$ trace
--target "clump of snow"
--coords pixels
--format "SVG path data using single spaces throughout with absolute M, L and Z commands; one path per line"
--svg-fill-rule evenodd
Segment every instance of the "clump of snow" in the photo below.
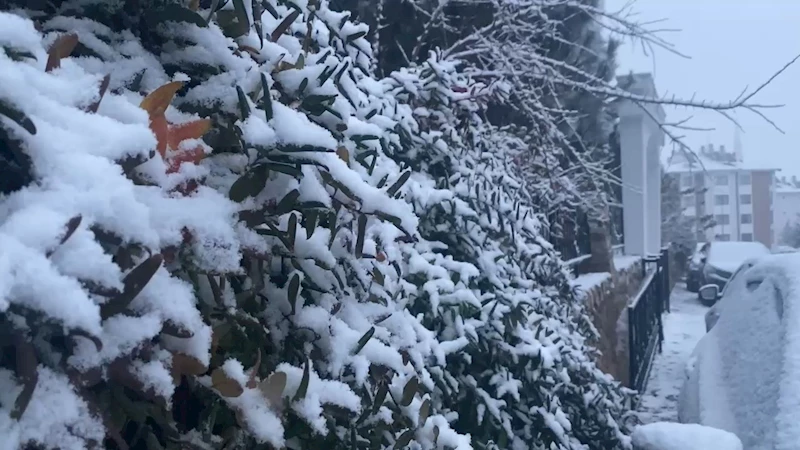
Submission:
M 666 422 L 659 422 L 650 424 L 638 426 L 632 434 L 633 450 L 705 450 L 709 449 L 728 450 L 743 450 L 742 442 L 733 434 L 722 430 L 695 424 L 681 424 Z

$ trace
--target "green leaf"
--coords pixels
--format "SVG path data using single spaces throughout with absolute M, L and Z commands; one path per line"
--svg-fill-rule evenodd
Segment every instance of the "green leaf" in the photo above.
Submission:
M 293 189 L 282 198 L 276 207 L 276 214 L 281 215 L 289 212 L 296 209 L 297 203 L 300 193 L 298 189 Z
M 357 239 L 356 241 L 355 254 L 358 259 L 363 255 L 363 249 L 365 241 L 367 220 L 367 216 L 363 214 L 359 216 L 358 221 Z
M 150 257 L 128 273 L 123 280 L 124 288 L 121 294 L 111 299 L 100 307 L 101 316 L 104 320 L 117 314 L 124 312 L 127 307 L 144 288 L 153 277 L 161 266 L 163 261 L 163 257 L 160 253 Z
M 414 398 L 418 390 L 419 385 L 419 381 L 417 377 L 413 376 L 406 384 L 403 390 L 400 405 L 406 407 L 410 405 Z
M 22 334 L 16 334 L 14 338 L 16 350 L 15 355 L 16 372 L 18 377 L 24 384 L 22 391 L 18 395 L 15 401 L 14 406 L 10 414 L 11 420 L 19 420 L 23 415 L 29 404 L 38 382 L 38 359 L 33 344 L 26 339 Z
M 362 37 L 366 36 L 367 32 L 366 31 L 362 31 L 347 36 L 346 39 L 346 43 L 351 43 L 356 40 Z
M 376 109 L 372 109 L 364 118 L 368 120 L 375 116 L 378 112 L 378 110 Z
M 414 432 L 412 429 L 408 429 L 399 436 L 393 448 L 398 449 L 404 448 L 408 446 L 414 436 Z
M 272 171 L 283 173 L 287 175 L 291 176 L 295 178 L 299 178 L 302 174 L 301 169 L 296 166 L 285 164 L 271 163 L 267 163 L 263 165 Z
M 234 9 L 236 13 L 237 19 L 243 28 L 249 30 L 251 26 L 245 5 L 243 0 L 233 0 Z
M 374 267 L 372 272 L 373 278 L 378 285 L 383 286 L 384 286 L 385 282 L 385 278 L 382 272 L 376 267 Z
M 425 399 L 422 404 L 419 411 L 419 420 L 418 422 L 419 426 L 423 426 L 428 418 L 430 413 L 431 405 L 430 399 Z
M 196 25 L 202 28 L 208 27 L 208 23 L 201 15 L 196 12 L 184 7 L 177 3 L 169 3 L 163 7 L 151 11 L 148 15 L 148 21 L 154 24 L 170 21 L 181 23 L 188 23 Z
M 371 327 L 359 340 L 356 348 L 354 354 L 358 354 L 364 347 L 373 335 L 374 335 L 375 331 L 375 327 Z
M 261 81 L 263 94 L 262 99 L 262 108 L 265 112 L 267 121 L 271 120 L 273 117 L 273 109 L 270 89 L 269 88 L 267 79 L 265 74 L 261 73 Z
M 310 380 L 310 360 L 307 359 L 305 364 L 303 373 L 300 385 L 293 400 L 297 401 L 303 399 L 307 394 L 309 384 Z
M 294 10 L 291 14 L 284 19 L 273 31 L 271 35 L 271 41 L 276 42 L 284 32 L 286 32 L 293 22 L 298 18 L 300 14 L 300 10 Z
M 294 246 L 296 238 L 297 228 L 297 216 L 295 213 L 291 213 L 289 219 L 287 229 L 288 240 L 290 244 L 289 250 L 294 250 Z
M 37 131 L 35 126 L 29 117 L 13 105 L 0 100 L 0 114 L 7 117 L 16 123 L 30 134 L 35 135 Z
M 373 414 L 377 413 L 383 404 L 388 393 L 388 384 L 384 382 L 380 383 L 380 384 L 374 400 L 372 410 Z
M 318 214 L 316 210 L 310 210 L 305 213 L 305 219 L 306 221 L 305 226 L 308 240 L 313 236 L 313 235 L 317 225 L 317 219 Z
M 307 87 L 309 82 L 308 78 L 304 78 L 300 85 L 298 89 L 298 93 L 301 94 L 305 91 Z
M 403 173 L 397 181 L 391 186 L 387 189 L 387 193 L 390 197 L 395 195 L 409 179 L 411 175 L 411 171 L 410 170 Z
M 236 88 L 238 99 L 238 103 L 242 120 L 244 121 L 248 119 L 251 112 L 249 104 L 246 96 L 241 87 L 237 85 Z
M 288 284 L 288 300 L 291 305 L 293 314 L 295 312 L 296 304 L 299 292 L 300 284 L 300 276 L 295 273 L 290 280 Z
M 240 202 L 251 196 L 255 197 L 261 192 L 265 185 L 269 175 L 269 169 L 264 165 L 259 165 L 253 167 L 233 183 L 229 192 L 229 198 L 236 203 Z

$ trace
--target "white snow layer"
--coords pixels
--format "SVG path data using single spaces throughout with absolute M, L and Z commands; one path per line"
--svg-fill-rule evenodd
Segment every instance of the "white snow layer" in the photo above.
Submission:
M 742 443 L 734 434 L 721 430 L 694 424 L 681 424 L 665 422 L 659 422 L 651 424 L 638 426 L 632 435 L 633 450 L 743 450 Z

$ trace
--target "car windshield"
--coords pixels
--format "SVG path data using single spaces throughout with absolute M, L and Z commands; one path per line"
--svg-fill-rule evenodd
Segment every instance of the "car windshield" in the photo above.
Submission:
M 736 270 L 741 263 L 750 258 L 757 257 L 770 254 L 769 248 L 758 242 L 716 242 L 711 245 L 707 262 L 713 266 L 728 269 L 732 271 Z

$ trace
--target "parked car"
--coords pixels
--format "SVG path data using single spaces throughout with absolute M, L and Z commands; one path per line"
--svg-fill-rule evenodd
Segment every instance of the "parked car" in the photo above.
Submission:
M 800 427 L 796 426 L 800 413 L 800 285 L 800 253 L 764 256 L 740 271 L 725 292 L 720 302 L 722 310 L 715 325 L 698 343 L 686 366 L 684 383 L 679 398 L 678 418 L 681 423 L 693 423 L 734 433 L 741 441 L 743 450 L 797 449 L 800 442 Z M 705 296 L 719 287 L 703 287 L 701 291 Z
M 736 301 L 739 297 L 745 278 L 744 273 L 755 264 L 759 260 L 756 258 L 751 258 L 743 263 L 731 277 L 721 292 L 716 284 L 712 284 L 704 286 L 699 290 L 699 295 L 704 303 L 715 303 L 706 313 L 705 317 L 706 331 L 709 332 L 717 321 L 723 306 L 721 299 L 728 298 L 732 298 L 728 301 Z
M 724 242 L 711 242 L 701 257 L 702 267 L 700 275 L 700 286 L 716 284 L 721 292 L 734 272 L 749 258 L 764 256 L 772 253 L 766 246 L 759 242 L 724 241 Z M 710 306 L 715 302 L 708 302 L 698 295 L 702 302 Z
M 690 292 L 696 293 L 700 287 L 700 277 L 703 264 L 702 260 L 704 256 L 709 243 L 701 242 L 696 245 L 694 253 L 690 256 L 686 281 L 687 290 Z

